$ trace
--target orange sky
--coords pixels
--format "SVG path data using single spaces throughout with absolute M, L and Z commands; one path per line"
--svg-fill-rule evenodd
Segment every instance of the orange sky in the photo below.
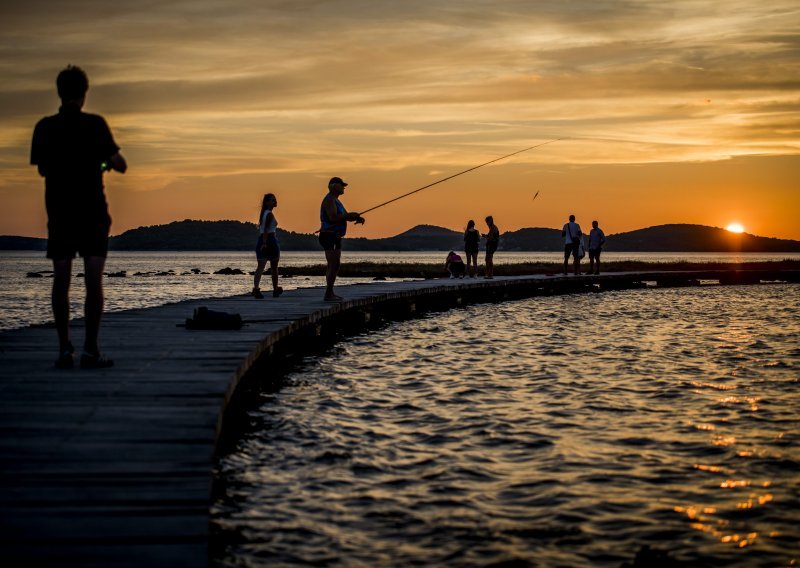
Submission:
M 261 194 L 274 191 L 281 202 L 276 212 L 282 228 L 306 233 L 318 228 L 318 208 L 329 177 L 339 175 L 351 183 L 343 200 L 350 210 L 361 210 L 482 162 L 554 138 L 568 138 L 470 173 L 370 214 L 364 227 L 351 228 L 350 236 L 391 236 L 422 222 L 461 230 L 468 220 L 493 215 L 502 231 L 534 226 L 560 227 L 571 212 L 585 225 L 597 218 L 607 234 L 665 223 L 695 223 L 723 227 L 736 220 L 751 234 L 800 239 L 794 218 L 800 209 L 800 13 L 797 1 L 643 2 L 414 1 L 143 1 L 122 6 L 91 0 L 69 5 L 51 0 L 0 8 L 3 81 L 0 85 L 0 234 L 46 235 L 42 181 L 28 164 L 31 129 L 41 116 L 57 111 L 54 77 L 68 62 L 82 66 L 91 78 L 87 110 L 105 115 L 130 166 L 128 174 L 105 176 L 115 234 L 134 227 L 190 218 L 256 220 Z

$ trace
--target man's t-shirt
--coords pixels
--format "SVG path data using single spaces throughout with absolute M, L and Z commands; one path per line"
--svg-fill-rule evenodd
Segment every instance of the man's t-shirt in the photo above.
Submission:
M 589 239 L 589 249 L 592 250 L 600 249 L 605 242 L 606 241 L 604 233 L 600 228 L 594 228 L 590 230 Z
M 119 151 L 105 120 L 100 116 L 82 112 L 78 107 L 62 106 L 56 115 L 45 117 L 37 123 L 34 131 L 31 150 L 31 164 L 37 165 L 41 174 L 45 176 L 45 198 L 48 215 L 51 222 L 55 219 L 89 220 L 101 215 L 107 215 L 107 206 L 103 188 L 103 175 L 101 164 Z
M 565 240 L 565 245 L 570 245 L 578 243 L 580 240 L 579 236 L 582 236 L 582 232 L 579 224 L 573 222 L 569 222 L 564 225 L 562 230 Z

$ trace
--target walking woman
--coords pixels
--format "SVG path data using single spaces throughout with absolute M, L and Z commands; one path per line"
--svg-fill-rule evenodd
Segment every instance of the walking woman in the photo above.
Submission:
M 475 278 L 477 270 L 477 259 L 479 248 L 480 233 L 475 227 L 475 220 L 469 220 L 464 234 L 465 252 L 467 259 L 467 273 L 470 278 Z
M 283 291 L 282 287 L 278 286 L 278 265 L 280 257 L 280 248 L 276 235 L 276 231 L 278 223 L 273 211 L 277 204 L 277 200 L 274 194 L 268 193 L 263 196 L 260 217 L 259 235 L 255 250 L 258 264 L 254 277 L 254 284 L 252 295 L 259 300 L 264 297 L 260 290 L 260 281 L 267 262 L 269 260 L 273 291 L 273 297 L 279 297 Z

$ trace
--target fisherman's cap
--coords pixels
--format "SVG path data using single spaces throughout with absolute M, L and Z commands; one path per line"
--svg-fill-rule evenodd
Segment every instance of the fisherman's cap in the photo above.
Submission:
M 348 184 L 345 182 L 339 177 L 332 177 L 329 182 L 328 186 L 335 184 L 341 184 L 345 188 Z

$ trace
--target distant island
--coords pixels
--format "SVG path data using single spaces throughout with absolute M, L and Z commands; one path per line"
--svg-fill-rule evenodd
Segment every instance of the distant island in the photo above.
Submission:
M 756 236 L 745 233 L 736 234 L 720 228 L 693 224 L 666 224 L 607 236 L 605 251 L 636 252 L 800 252 L 800 241 Z M 237 221 L 209 221 L 185 220 L 162 225 L 141 227 L 110 238 L 110 250 L 125 251 L 252 251 L 257 235 L 256 224 Z M 463 234 L 459 231 L 428 225 L 420 225 L 393 237 L 373 239 L 361 238 L 346 238 L 346 249 L 354 251 L 434 251 L 459 250 L 463 249 Z M 560 229 L 544 228 L 526 228 L 501 234 L 499 251 L 563 251 L 563 242 Z M 278 238 L 284 251 L 318 251 L 319 247 L 316 235 L 292 232 L 278 229 Z M 46 239 L 16 236 L 0 236 L 0 250 L 46 250 Z

